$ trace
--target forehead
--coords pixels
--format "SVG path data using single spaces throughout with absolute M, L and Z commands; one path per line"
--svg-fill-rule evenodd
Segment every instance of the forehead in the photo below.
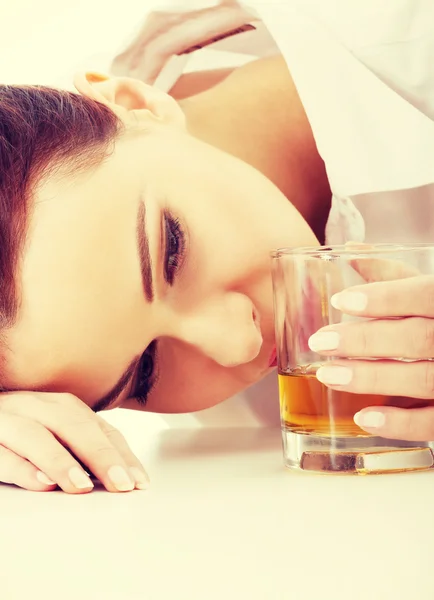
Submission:
M 106 368 L 98 370 L 102 357 L 113 366 L 119 363 L 120 357 L 116 348 L 106 344 L 108 340 L 115 340 L 121 331 L 128 335 L 129 322 L 121 308 L 135 284 L 137 267 L 135 263 L 135 208 L 140 179 L 131 167 L 131 163 L 122 152 L 116 152 L 96 169 L 45 182 L 36 192 L 19 277 L 21 303 L 17 323 L 7 334 L 7 344 L 10 349 L 7 361 L 12 384 L 26 388 L 58 378 L 66 379 L 69 373 L 93 365 L 92 374 L 99 380 L 106 376 Z

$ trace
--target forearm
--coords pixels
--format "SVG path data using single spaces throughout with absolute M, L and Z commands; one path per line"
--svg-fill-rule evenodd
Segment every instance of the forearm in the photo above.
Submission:
M 207 90 L 217 85 L 229 76 L 234 70 L 234 68 L 223 68 L 189 73 L 182 75 L 169 92 L 170 95 L 177 100 L 181 100 L 198 94 Z

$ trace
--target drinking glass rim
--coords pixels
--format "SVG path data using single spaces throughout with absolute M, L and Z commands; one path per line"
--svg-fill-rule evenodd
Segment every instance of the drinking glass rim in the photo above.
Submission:
M 324 255 L 331 254 L 336 254 L 344 256 L 355 255 L 370 255 L 403 252 L 408 252 L 426 250 L 434 250 L 434 242 L 432 243 L 403 243 L 399 244 L 383 243 L 372 244 L 356 243 L 347 245 L 343 244 L 333 245 L 306 246 L 294 247 L 282 247 L 274 250 L 270 253 L 271 259 L 278 259 L 287 256 L 313 256 L 324 253 Z

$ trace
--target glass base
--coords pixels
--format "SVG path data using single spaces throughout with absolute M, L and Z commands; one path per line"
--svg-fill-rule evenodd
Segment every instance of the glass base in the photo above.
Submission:
M 407 442 L 370 436 L 339 437 L 323 436 L 315 434 L 295 432 L 285 427 L 282 430 L 284 461 L 287 468 L 302 471 L 326 474 L 350 474 L 355 475 L 380 474 L 429 470 L 434 467 L 434 461 L 433 444 L 429 442 Z

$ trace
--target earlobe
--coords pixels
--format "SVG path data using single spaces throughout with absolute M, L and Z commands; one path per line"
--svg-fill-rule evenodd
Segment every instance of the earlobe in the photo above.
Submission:
M 134 112 L 134 123 L 144 121 L 148 124 L 153 121 L 170 124 L 179 127 L 185 128 L 185 121 L 184 114 L 175 100 L 168 95 L 153 87 L 135 79 L 124 77 L 112 77 L 97 73 L 77 73 L 74 78 L 74 84 L 79 93 L 95 100 L 108 106 L 122 118 L 128 118 L 128 113 Z

